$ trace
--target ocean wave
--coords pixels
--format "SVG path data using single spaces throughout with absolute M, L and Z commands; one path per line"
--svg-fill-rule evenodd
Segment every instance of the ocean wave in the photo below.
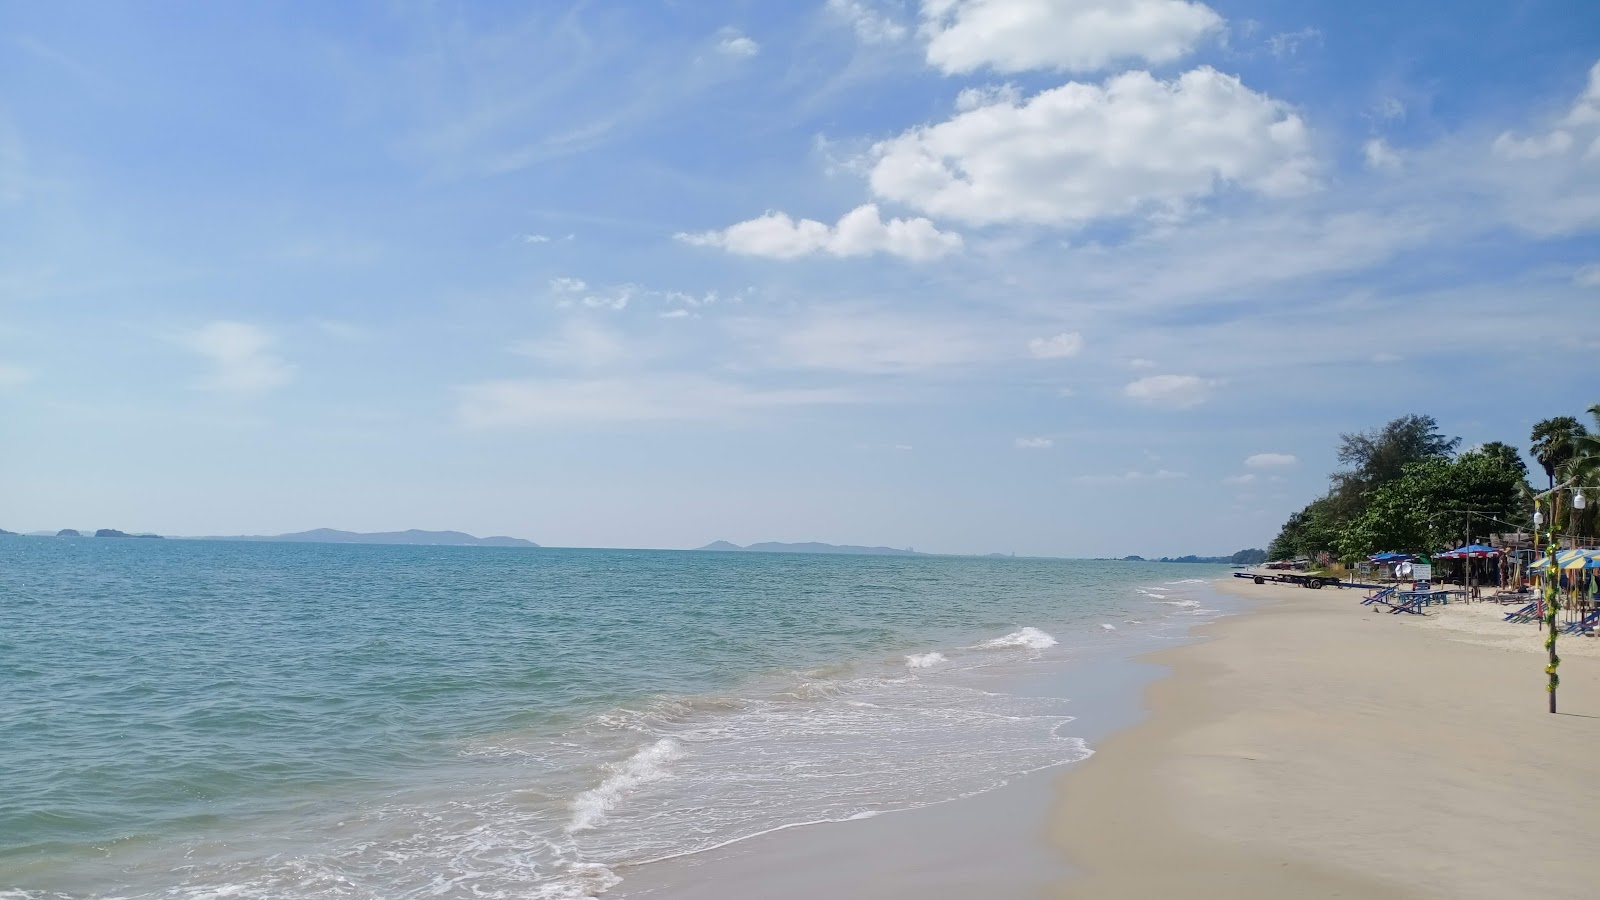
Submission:
M 1101 623 L 1100 627 L 1104 630 L 1113 631 L 1117 630 L 1116 626 L 1112 624 L 1108 623 Z
M 907 667 L 913 669 L 930 668 L 940 663 L 946 662 L 947 658 L 940 652 L 934 651 L 929 653 L 908 655 L 905 658 Z
M 988 649 L 1022 648 L 1039 650 L 1054 646 L 1058 643 L 1055 637 L 1039 629 L 1030 626 L 1026 626 L 1004 636 L 982 642 L 979 646 Z
M 1205 583 L 1205 579 L 1185 579 L 1181 580 L 1164 583 L 1170 585 L 1193 584 L 1201 584 Z
M 670 738 L 663 738 L 637 752 L 622 764 L 614 768 L 609 776 L 596 787 L 580 794 L 573 802 L 573 817 L 567 829 L 570 833 L 592 829 L 600 825 L 619 801 L 629 793 L 643 785 L 668 777 L 667 765 L 682 756 L 683 751 L 678 742 Z

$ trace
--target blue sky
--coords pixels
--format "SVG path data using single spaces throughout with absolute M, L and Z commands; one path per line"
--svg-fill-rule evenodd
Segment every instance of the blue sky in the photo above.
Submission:
M 881 543 L 935 551 L 1079 555 L 1205 553 L 1265 545 L 1285 515 L 1321 491 L 1338 433 L 1425 411 L 1467 441 L 1525 441 L 1531 422 L 1600 401 L 1600 9 L 1590 2 L 1302 3 L 1085 0 L 817 0 L 813 2 L 193 4 L 0 4 L 0 527 L 105 527 L 187 534 L 422 527 L 520 535 L 549 545 L 687 547 L 718 539 Z

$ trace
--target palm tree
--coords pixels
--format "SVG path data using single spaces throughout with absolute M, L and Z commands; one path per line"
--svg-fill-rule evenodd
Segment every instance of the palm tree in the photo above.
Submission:
M 1592 535 L 1600 528 L 1600 403 L 1595 403 L 1587 409 L 1596 424 L 1595 432 L 1583 432 L 1573 440 L 1573 454 L 1562 470 L 1563 477 L 1572 479 L 1575 487 L 1585 490 L 1592 499 L 1588 509 L 1574 514 L 1573 530 L 1579 534 Z
M 1530 435 L 1530 451 L 1546 472 L 1550 487 L 1554 488 L 1556 472 L 1575 456 L 1575 442 L 1581 437 L 1589 436 L 1587 430 L 1575 417 L 1562 416 L 1543 420 L 1535 424 Z

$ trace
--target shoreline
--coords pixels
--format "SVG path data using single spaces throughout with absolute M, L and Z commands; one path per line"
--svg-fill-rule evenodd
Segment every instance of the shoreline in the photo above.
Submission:
M 1094 756 L 1060 774 L 1049 833 L 1077 873 L 1057 885 L 1051 896 L 1063 898 L 1182 896 L 1196 898 L 1360 897 L 1387 898 L 1543 896 L 1592 896 L 1589 835 L 1600 833 L 1600 816 L 1590 809 L 1584 789 L 1600 737 L 1600 665 L 1592 639 L 1566 639 L 1560 697 L 1566 716 L 1546 713 L 1539 635 L 1534 628 L 1504 627 L 1525 640 L 1483 638 L 1484 603 L 1426 618 L 1384 615 L 1359 605 L 1360 591 L 1312 591 L 1227 578 L 1213 585 L 1221 592 L 1265 602 L 1244 613 L 1197 627 L 1198 641 L 1147 656 L 1169 672 L 1146 690 L 1146 719 L 1102 742 Z

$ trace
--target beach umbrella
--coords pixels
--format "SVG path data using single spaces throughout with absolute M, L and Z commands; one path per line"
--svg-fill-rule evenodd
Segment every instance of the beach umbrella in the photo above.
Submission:
M 1600 568 L 1600 551 L 1575 549 L 1558 551 L 1555 555 L 1556 568 L 1563 570 L 1575 570 L 1587 568 Z M 1536 575 L 1538 570 L 1548 568 L 1551 558 L 1547 556 L 1529 565 Z
M 1465 558 L 1485 558 L 1499 555 L 1500 551 L 1494 548 L 1479 544 L 1471 544 L 1441 553 L 1436 554 L 1436 558 L 1458 559 Z

